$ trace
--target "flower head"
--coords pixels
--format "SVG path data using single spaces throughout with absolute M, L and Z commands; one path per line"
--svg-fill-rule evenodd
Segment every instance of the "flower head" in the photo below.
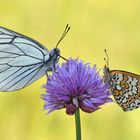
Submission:
M 46 88 L 46 94 L 42 94 L 42 98 L 44 99 L 45 103 L 44 108 L 45 110 L 49 110 L 49 112 L 63 108 L 66 108 L 66 113 L 70 115 L 74 114 L 77 108 L 79 108 L 85 112 L 91 113 L 100 108 L 99 106 L 104 104 L 104 103 L 112 101 L 112 100 L 113 99 L 109 98 L 110 94 L 108 90 L 108 85 L 107 85 L 103 83 L 103 79 L 99 74 L 95 65 L 91 68 L 89 64 L 84 64 L 83 61 L 79 61 L 78 59 L 72 60 L 74 59 L 69 59 L 67 62 L 62 64 L 62 66 L 57 66 L 56 68 L 56 72 L 53 73 L 50 77 L 50 78 L 44 87 Z

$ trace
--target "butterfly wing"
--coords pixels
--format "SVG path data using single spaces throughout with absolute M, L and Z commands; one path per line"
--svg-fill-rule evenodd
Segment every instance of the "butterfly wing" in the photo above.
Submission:
M 50 59 L 49 58 L 49 51 L 42 45 L 36 41 L 31 38 L 27 37 L 23 35 L 10 30 L 3 27 L 0 27 L 0 91 L 12 91 L 17 90 L 23 88 L 27 86 L 33 82 L 38 79 L 46 73 L 46 66 L 45 61 Z
M 112 70 L 111 72 L 110 70 L 110 79 L 111 91 L 117 103 L 121 106 L 124 111 L 127 111 L 132 110 L 136 108 L 140 107 L 140 75 L 137 75 L 129 72 L 116 70 Z

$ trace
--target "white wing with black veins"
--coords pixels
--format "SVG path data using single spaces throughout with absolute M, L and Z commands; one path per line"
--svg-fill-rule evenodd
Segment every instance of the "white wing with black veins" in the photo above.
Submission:
M 44 75 L 46 73 L 46 69 L 45 60 L 49 59 L 49 51 L 42 45 L 38 42 L 29 37 L 27 37 L 23 35 L 10 30 L 3 27 L 0 27 L 0 91 L 12 91 L 17 90 L 23 88 L 27 86 Z

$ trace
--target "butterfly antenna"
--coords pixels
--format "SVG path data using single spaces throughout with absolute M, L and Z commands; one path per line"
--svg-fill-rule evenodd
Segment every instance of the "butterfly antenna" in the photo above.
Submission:
M 109 57 L 106 49 L 105 48 L 104 52 L 105 50 L 106 58 L 104 58 L 105 61 L 108 67 L 109 67 Z
M 60 43 L 66 35 L 70 29 L 70 26 L 67 24 L 63 33 L 61 36 L 61 37 L 56 45 L 56 49 Z

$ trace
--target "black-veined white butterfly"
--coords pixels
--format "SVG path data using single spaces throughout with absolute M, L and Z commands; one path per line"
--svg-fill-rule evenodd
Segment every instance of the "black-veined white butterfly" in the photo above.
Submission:
M 13 91 L 18 90 L 25 87 L 29 85 L 44 75 L 49 71 L 53 71 L 55 70 L 55 66 L 61 56 L 64 59 L 60 54 L 60 50 L 57 47 L 58 45 L 67 33 L 69 31 L 70 27 L 67 25 L 62 35 L 55 48 L 50 51 L 41 44 L 33 39 L 31 38 L 3 27 L 0 27 L 0 91 Z
M 105 65 L 104 70 L 104 81 L 109 84 L 110 88 L 110 90 L 114 98 L 121 108 L 125 111 L 129 111 L 137 108 L 140 107 L 140 75 L 135 74 L 130 72 L 119 70 L 109 70 L 109 62 L 108 55 L 105 49 L 105 52 L 107 56 L 107 61 L 105 58 L 107 65 Z

